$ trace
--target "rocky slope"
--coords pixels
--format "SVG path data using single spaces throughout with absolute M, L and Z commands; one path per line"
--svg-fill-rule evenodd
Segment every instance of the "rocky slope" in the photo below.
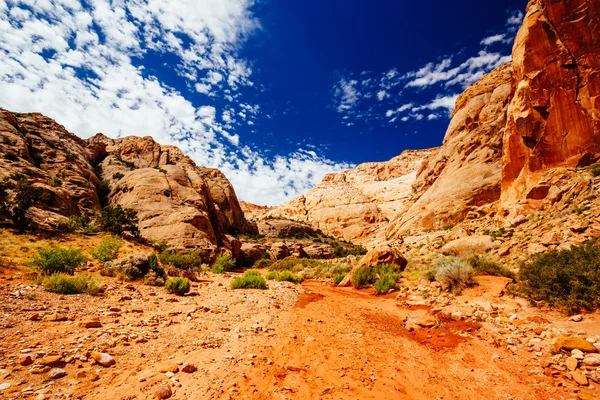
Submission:
M 355 168 L 340 173 L 327 175 L 321 183 L 302 196 L 274 208 L 263 210 L 262 214 L 256 209 L 253 215 L 259 220 L 263 218 L 272 218 L 287 219 L 309 224 L 326 234 L 345 240 L 360 244 L 371 244 L 381 240 L 382 229 L 392 217 L 406 208 L 417 173 L 425 159 L 436 153 L 437 149 L 407 151 L 387 162 L 376 162 L 362 164 Z
M 83 140 L 70 133 L 54 121 L 40 114 L 21 114 L 0 110 L 0 150 L 4 155 L 0 161 L 0 180 L 18 174 L 28 177 L 45 193 L 44 202 L 32 210 L 33 221 L 47 228 L 55 226 L 62 219 L 70 215 L 91 214 L 101 209 L 101 200 L 136 210 L 138 214 L 141 236 L 152 241 L 165 241 L 169 247 L 177 249 L 193 249 L 201 253 L 208 259 L 214 257 L 218 247 L 227 245 L 227 233 L 255 233 L 257 229 L 246 220 L 231 184 L 220 171 L 197 166 L 178 149 L 172 146 L 161 146 L 149 137 L 130 137 L 114 140 L 100 134 L 88 140 Z M 103 190 L 107 184 L 109 191 L 105 200 Z

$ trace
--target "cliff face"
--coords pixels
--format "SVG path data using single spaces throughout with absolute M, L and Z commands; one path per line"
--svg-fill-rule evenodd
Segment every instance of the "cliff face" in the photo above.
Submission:
M 265 215 L 272 218 L 285 218 L 309 224 L 328 235 L 361 244 L 369 244 L 382 239 L 383 229 L 394 215 L 404 210 L 410 197 L 412 185 L 424 159 L 437 151 L 435 148 L 430 150 L 407 151 L 387 162 L 361 164 L 356 168 L 339 173 L 327 175 L 320 184 L 301 196 L 272 209 L 266 210 Z
M 509 107 L 503 154 L 502 205 L 507 212 L 524 212 L 540 206 L 540 201 L 548 197 L 550 188 L 544 178 L 553 168 L 585 166 L 599 159 L 600 139 L 600 2 L 587 0 L 569 0 L 559 1 L 533 0 L 529 4 L 524 22 L 516 38 L 513 50 L 513 93 Z
M 387 237 L 394 238 L 412 231 L 438 229 L 462 220 L 471 212 L 477 214 L 490 212 L 485 206 L 497 201 L 500 195 L 502 140 L 504 134 L 507 108 L 510 93 L 511 64 L 507 63 L 485 76 L 478 82 L 466 90 L 457 100 L 455 109 L 442 146 L 438 152 L 429 156 L 424 162 L 413 185 L 409 206 L 406 211 L 398 213 L 387 229 Z
M 99 192 L 102 180 L 109 184 L 108 202 L 137 210 L 141 234 L 144 238 L 155 241 L 163 240 L 172 248 L 197 250 L 209 259 L 214 256 L 218 247 L 227 244 L 226 233 L 255 233 L 256 229 L 245 218 L 231 184 L 220 171 L 197 166 L 176 147 L 159 145 L 150 137 L 130 137 L 114 140 L 100 134 L 88 140 L 83 140 L 70 133 L 51 119 L 39 114 L 18 114 L 0 110 L 0 148 L 3 154 L 13 154 L 0 159 L 0 178 L 21 174 L 28 177 L 46 193 L 44 203 L 32 211 L 36 223 L 51 227 L 64 217 L 81 213 L 90 214 L 100 209 Z

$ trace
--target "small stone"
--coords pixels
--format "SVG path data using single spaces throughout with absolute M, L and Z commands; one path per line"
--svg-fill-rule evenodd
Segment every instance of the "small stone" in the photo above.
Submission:
M 583 359 L 582 363 L 587 366 L 600 366 L 600 359 L 593 357 L 587 357 Z
M 33 361 L 30 355 L 26 355 L 21 357 L 20 357 L 18 361 L 19 364 L 25 366 L 31 365 L 33 362 Z
M 168 372 L 177 373 L 179 370 L 179 368 L 177 364 L 175 363 L 164 363 L 159 366 L 158 369 L 159 372 L 164 373 Z
M 588 384 L 588 380 L 586 376 L 582 374 L 579 370 L 574 370 L 576 371 L 572 371 L 571 374 L 572 377 L 575 382 L 582 386 L 587 386 Z
M 39 362 L 41 365 L 48 366 L 56 364 L 60 362 L 62 358 L 61 356 L 50 356 L 48 357 L 42 358 Z
M 49 379 L 58 379 L 63 377 L 67 375 L 66 371 L 64 369 L 58 368 L 54 368 L 49 371 L 48 376 Z
M 576 370 L 579 364 L 579 362 L 576 358 L 572 357 L 568 357 L 566 361 L 566 365 L 569 370 L 572 371 Z
M 116 362 L 108 353 L 91 352 L 91 356 L 96 362 L 104 367 L 109 367 L 115 364 L 116 364 Z
M 1 383 L 0 386 L 0 391 L 3 391 L 10 388 L 11 386 L 11 384 L 9 383 Z
M 579 400 L 597 400 L 595 396 L 585 393 L 578 393 L 577 398 Z
M 101 328 L 102 326 L 101 322 L 97 320 L 93 320 L 95 321 L 85 321 L 81 323 L 81 326 L 85 328 Z
M 569 321 L 577 322 L 581 322 L 583 320 L 583 316 L 580 314 L 576 315 L 574 315 L 569 318 Z
M 429 328 L 434 327 L 437 323 L 436 319 L 433 315 L 429 314 L 425 314 L 417 323 L 417 325 L 418 325 L 425 328 Z
M 167 399 L 171 397 L 172 395 L 172 391 L 170 387 L 166 385 L 161 385 L 163 386 L 158 387 L 155 392 L 155 397 L 159 399 Z
M 182 366 L 181 371 L 187 373 L 192 373 L 196 371 L 197 369 L 194 364 L 188 363 L 186 363 Z

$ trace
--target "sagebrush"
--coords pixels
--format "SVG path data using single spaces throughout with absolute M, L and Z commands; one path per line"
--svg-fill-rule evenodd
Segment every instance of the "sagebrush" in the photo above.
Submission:
M 236 260 L 229 255 L 231 254 L 225 253 L 218 256 L 216 260 L 211 269 L 213 273 L 218 273 L 220 274 L 231 271 L 235 266 Z
M 120 249 L 124 243 L 122 239 L 116 236 L 109 235 L 104 238 L 96 249 L 90 251 L 90 254 L 99 261 L 103 263 L 114 260 L 118 257 L 118 253 Z
M 71 276 L 63 274 L 57 273 L 43 279 L 42 284 L 46 290 L 52 292 L 60 294 L 73 294 L 86 293 L 92 295 L 97 295 L 100 291 L 100 285 L 98 279 L 92 276 L 86 275 Z
M 51 247 L 44 247 L 39 249 L 37 255 L 35 255 L 32 261 L 32 265 L 37 268 L 38 271 L 44 275 L 51 275 L 57 273 L 73 275 L 77 267 L 87 262 L 87 258 L 83 254 L 81 249 L 77 248 L 62 248 L 49 246 Z
M 182 296 L 190 291 L 191 285 L 189 279 L 178 277 L 170 278 L 166 281 L 165 286 L 166 291 L 172 294 L 176 294 L 177 295 Z
M 233 289 L 267 289 L 266 280 L 262 276 L 259 271 L 253 270 L 248 270 L 241 277 L 237 277 L 232 280 L 230 286 Z

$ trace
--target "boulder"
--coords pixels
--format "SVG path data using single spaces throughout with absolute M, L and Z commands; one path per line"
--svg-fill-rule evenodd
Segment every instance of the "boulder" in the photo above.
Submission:
M 494 247 L 494 241 L 492 237 L 488 235 L 477 235 L 475 236 L 470 236 L 454 240 L 444 245 L 441 250 L 442 254 L 449 255 L 460 256 L 470 254 L 484 253 L 490 250 Z
M 251 266 L 257 261 L 265 257 L 265 254 L 267 254 L 267 249 L 265 245 L 255 243 L 251 243 L 243 242 L 240 249 L 240 262 L 242 266 Z
M 375 267 L 386 264 L 394 264 L 399 267 L 400 271 L 404 271 L 408 263 L 407 259 L 395 248 L 387 246 L 370 250 L 348 274 L 344 278 L 337 286 L 346 287 L 351 285 L 351 281 L 352 275 L 355 271 L 364 266 L 368 266 Z
M 280 260 L 290 256 L 290 251 L 286 244 L 279 242 L 271 245 L 269 249 L 269 252 L 271 259 Z
M 303 249 L 309 258 L 318 259 L 330 259 L 333 257 L 334 251 L 333 247 L 327 244 L 313 244 L 305 247 Z
M 554 352 L 557 353 L 563 350 L 569 352 L 573 350 L 579 350 L 583 352 L 594 353 L 598 350 L 596 348 L 593 344 L 582 338 L 569 336 L 564 336 L 556 339 L 554 346 Z

